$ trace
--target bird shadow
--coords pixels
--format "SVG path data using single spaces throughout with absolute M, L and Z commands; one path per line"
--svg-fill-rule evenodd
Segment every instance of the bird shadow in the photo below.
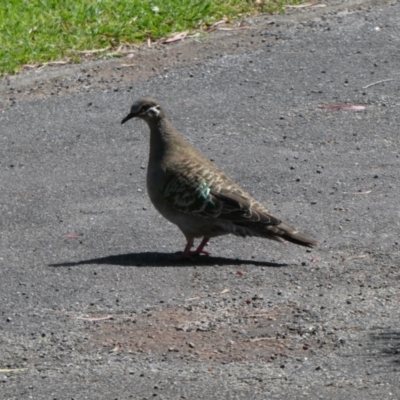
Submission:
M 50 264 L 47 266 L 52 267 L 70 267 L 88 264 L 101 264 L 125 266 L 147 267 L 170 266 L 211 266 L 234 265 L 250 265 L 268 267 L 284 267 L 289 265 L 287 264 L 283 264 L 252 260 L 232 259 L 231 258 L 207 256 L 199 256 L 188 259 L 177 259 L 176 254 L 156 252 L 141 252 L 139 253 L 135 253 L 116 255 L 112 255 L 104 257 L 73 262 L 69 262 Z

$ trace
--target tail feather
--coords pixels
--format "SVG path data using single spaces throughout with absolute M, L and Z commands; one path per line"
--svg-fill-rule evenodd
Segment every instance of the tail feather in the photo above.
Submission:
M 316 247 L 319 243 L 315 240 L 309 236 L 301 232 L 295 228 L 283 222 L 275 227 L 279 231 L 278 235 L 283 239 L 298 245 L 309 247 Z
M 235 222 L 228 225 L 224 225 L 224 231 L 242 237 L 253 236 L 261 237 L 281 242 L 285 240 L 301 246 L 312 247 L 318 246 L 318 242 L 309 236 L 301 232 L 292 226 L 284 222 L 281 222 L 276 225 L 266 225 L 261 223 L 245 222 L 247 223 L 239 222 L 241 223 Z

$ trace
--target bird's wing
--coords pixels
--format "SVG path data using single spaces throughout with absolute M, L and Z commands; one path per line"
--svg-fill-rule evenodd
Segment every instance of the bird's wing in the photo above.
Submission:
M 191 170 L 180 171 L 173 168 L 166 171 L 166 179 L 162 190 L 162 194 L 166 202 L 174 208 L 182 212 L 209 218 L 214 218 L 239 222 L 255 222 L 270 225 L 278 225 L 281 221 L 261 207 L 259 204 L 243 191 L 226 176 L 212 171 L 205 170 L 200 166 Z

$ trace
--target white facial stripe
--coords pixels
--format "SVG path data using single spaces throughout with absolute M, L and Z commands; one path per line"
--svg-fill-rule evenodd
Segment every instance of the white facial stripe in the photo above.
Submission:
M 160 112 L 159 106 L 157 105 L 155 106 L 154 106 L 148 109 L 148 113 L 149 112 L 153 113 L 158 116 Z

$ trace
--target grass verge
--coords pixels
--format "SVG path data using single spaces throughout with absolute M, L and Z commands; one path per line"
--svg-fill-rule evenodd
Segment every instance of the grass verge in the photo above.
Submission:
M 79 62 L 79 51 L 105 48 L 116 49 L 120 44 L 139 43 L 148 38 L 159 39 L 177 32 L 198 30 L 225 17 L 230 20 L 252 14 L 282 12 L 284 5 L 297 4 L 302 0 L 8 0 L 0 2 L 0 75 L 17 72 L 23 65 L 66 59 Z

